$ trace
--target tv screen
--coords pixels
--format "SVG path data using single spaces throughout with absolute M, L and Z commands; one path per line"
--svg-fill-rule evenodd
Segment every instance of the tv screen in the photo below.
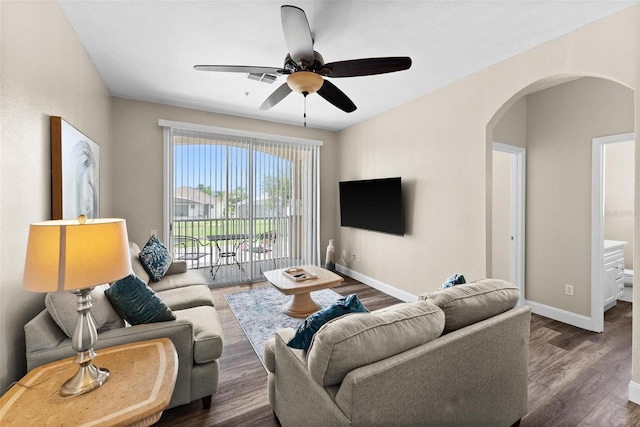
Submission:
M 358 228 L 398 235 L 404 235 L 403 209 L 401 177 L 390 178 L 339 182 L 340 204 L 341 226 Z

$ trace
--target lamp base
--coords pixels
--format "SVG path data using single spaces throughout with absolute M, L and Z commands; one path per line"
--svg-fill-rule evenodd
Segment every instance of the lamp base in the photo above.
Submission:
M 91 391 L 103 385 L 109 378 L 110 374 L 107 369 L 95 367 L 90 360 L 86 363 L 81 364 L 75 375 L 63 384 L 60 390 L 60 395 L 64 397 L 77 396 Z
M 90 392 L 104 384 L 109 378 L 110 374 L 108 370 L 95 367 L 92 363 L 92 361 L 96 354 L 93 348 L 97 341 L 97 332 L 95 322 L 90 310 L 92 306 L 90 293 L 93 287 L 71 290 L 76 296 L 78 319 L 72 338 L 72 348 L 78 352 L 74 361 L 80 367 L 73 377 L 63 384 L 60 390 L 59 394 L 64 397 L 75 396 Z

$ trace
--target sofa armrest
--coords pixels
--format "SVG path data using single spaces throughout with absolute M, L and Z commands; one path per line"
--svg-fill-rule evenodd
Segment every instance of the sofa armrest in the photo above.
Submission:
M 274 336 L 265 343 L 264 353 L 264 357 L 265 367 L 268 372 L 275 372 L 275 355 L 276 337 Z M 280 338 L 286 343 L 292 338 L 296 331 L 292 328 L 285 328 L 276 332 L 276 335 Z
M 187 270 L 187 264 L 185 260 L 174 260 L 169 267 L 169 268 L 165 274 L 166 275 L 170 275 L 174 274 L 185 273 Z
M 98 337 L 95 349 L 164 337 L 171 339 L 178 352 L 185 360 L 180 359 L 180 364 L 184 363 L 193 366 L 193 328 L 191 322 L 183 319 L 177 320 L 137 325 L 109 330 L 98 333 Z M 46 310 L 44 310 L 25 327 L 27 367 L 28 370 L 47 363 L 76 355 L 75 351 L 72 347 L 72 340 L 63 333 L 51 318 Z
M 26 350 L 28 359 L 29 354 L 41 351 L 45 351 L 60 346 L 66 340 L 71 341 L 55 322 L 49 313 L 47 309 L 44 309 L 24 326 Z M 40 364 L 28 368 L 29 370 Z
M 274 338 L 275 344 L 275 362 L 274 371 L 269 373 L 270 378 L 274 378 L 274 389 L 269 397 L 272 408 L 283 426 L 300 425 L 300 414 L 304 414 L 304 423 L 305 427 L 344 426 L 350 425 L 349 421 L 335 404 L 331 393 L 313 380 L 308 370 L 305 351 L 288 347 L 287 343 L 294 330 L 290 329 L 285 329 L 277 332 Z

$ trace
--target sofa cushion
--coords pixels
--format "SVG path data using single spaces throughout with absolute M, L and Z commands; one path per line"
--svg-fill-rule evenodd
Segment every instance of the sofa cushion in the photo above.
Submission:
M 211 291 L 207 285 L 196 285 L 182 288 L 170 289 L 156 293 L 171 310 L 180 310 L 193 307 L 206 305 L 207 306 L 214 306 L 214 302 L 212 296 Z
M 304 322 L 299 325 L 295 334 L 287 344 L 290 347 L 304 350 L 308 349 L 315 333 L 326 323 L 331 320 L 349 313 L 366 312 L 368 311 L 361 303 L 356 294 L 350 294 L 336 301 L 325 308 L 314 313 L 307 317 Z
M 161 300 L 151 288 L 134 274 L 132 274 L 124 278 L 116 281 L 104 292 L 113 306 L 124 319 L 132 325 L 173 320 L 176 318 L 169 307 Z
M 332 320 L 323 326 L 315 335 L 308 353 L 308 369 L 313 379 L 323 387 L 341 383 L 344 377 L 352 370 L 395 355 L 430 341 L 440 336 L 444 327 L 444 314 L 440 308 L 427 301 L 420 301 L 412 303 L 404 303 L 370 313 L 355 313 Z
M 163 278 L 172 263 L 172 257 L 171 253 L 165 245 L 159 240 L 157 236 L 152 235 L 140 252 L 139 257 L 143 266 L 153 282 L 156 282 Z
M 195 364 L 209 363 L 220 358 L 222 354 L 223 346 L 223 341 L 222 330 L 215 309 L 210 306 L 199 306 L 175 311 L 176 318 L 188 320 L 193 326 L 194 343 L 193 356 Z
M 146 271 L 139 257 L 140 249 L 138 245 L 134 242 L 130 242 L 130 255 L 133 273 L 139 278 L 148 284 L 150 281 L 150 277 Z
M 187 270 L 189 271 L 179 274 L 166 274 L 159 282 L 150 282 L 149 285 L 154 291 L 159 292 L 171 289 L 183 288 L 194 285 L 203 285 L 208 286 L 205 278 L 202 272 L 197 270 Z
M 72 337 L 74 331 L 78 320 L 77 305 L 77 298 L 75 294 L 66 290 L 65 292 L 58 292 L 48 293 L 45 298 L 45 305 L 50 315 L 63 332 L 69 337 Z M 90 293 L 92 305 L 91 310 L 98 331 L 120 328 L 125 326 L 124 321 L 112 306 L 105 295 L 105 290 L 109 288 L 108 284 L 96 286 Z
M 440 307 L 445 312 L 445 333 L 453 331 L 502 313 L 516 306 L 519 300 L 520 293 L 518 287 L 507 281 L 495 279 L 487 279 L 459 285 L 427 294 L 421 298 L 431 302 Z

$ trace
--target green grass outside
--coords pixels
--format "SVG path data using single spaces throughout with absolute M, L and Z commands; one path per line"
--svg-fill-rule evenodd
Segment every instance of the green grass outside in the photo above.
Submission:
M 198 220 L 176 221 L 173 224 L 173 236 L 186 236 L 198 238 L 205 244 L 208 243 L 207 236 L 213 235 L 234 234 L 248 234 L 250 230 L 250 225 L 248 220 L 241 220 L 232 219 L 228 220 Z M 254 230 L 255 236 L 271 229 L 273 221 L 265 219 L 258 219 L 254 221 Z

